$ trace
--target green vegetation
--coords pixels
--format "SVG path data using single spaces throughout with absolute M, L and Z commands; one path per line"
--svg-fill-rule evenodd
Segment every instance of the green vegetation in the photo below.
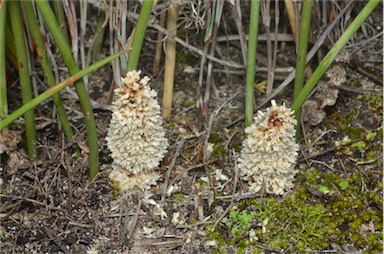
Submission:
M 180 200 L 178 201 L 184 200 L 185 196 L 183 193 L 178 193 L 174 194 L 176 200 Z
M 36 1 L 36 11 L 31 2 L 8 2 L 10 21 L 6 19 L 7 4 L 0 5 L 0 31 L 8 30 L 8 37 L 15 42 L 7 44 L 7 48 L 14 48 L 7 57 L 14 60 L 14 66 L 19 72 L 21 92 L 23 105 L 7 117 L 8 107 L 6 98 L 5 73 L 6 64 L 2 64 L 1 68 L 2 77 L 0 105 L 0 115 L 4 117 L 0 125 L 1 130 L 21 116 L 21 111 L 24 115 L 27 147 L 30 159 L 37 159 L 36 143 L 37 139 L 35 128 L 35 117 L 33 109 L 46 99 L 53 97 L 63 128 L 69 141 L 74 137 L 58 92 L 58 91 L 68 85 L 74 83 L 84 117 L 88 141 L 90 178 L 93 179 L 99 171 L 99 157 L 98 140 L 93 112 L 85 82 L 80 79 L 108 62 L 104 60 L 93 65 L 92 68 L 87 68 L 82 64 L 83 69 L 78 68 L 77 55 L 72 52 L 68 38 L 60 25 L 64 20 L 58 21 L 48 1 Z M 54 40 L 56 49 L 60 54 L 72 77 L 67 79 L 65 83 L 56 84 L 53 73 L 43 39 L 44 24 Z M 129 70 L 136 69 L 147 24 L 152 8 L 153 1 L 144 1 L 138 20 L 137 29 L 133 39 L 128 66 Z M 34 57 L 29 49 L 36 48 L 37 55 L 39 56 L 46 81 L 50 89 L 33 99 L 31 76 L 29 65 L 29 59 Z M 4 40 L 0 40 L 0 62 L 4 63 L 5 52 Z M 22 12 L 23 6 L 26 12 L 28 26 L 22 26 Z M 59 18 L 63 10 L 61 4 L 55 4 L 55 10 Z M 121 52 L 107 58 L 111 61 L 125 52 Z M 23 37 L 23 33 L 32 35 L 32 40 Z M 37 22 L 36 12 L 43 18 Z M 79 149 L 75 151 L 80 155 Z
M 313 249 L 323 249 L 327 247 L 330 239 L 337 233 L 336 225 L 331 223 L 331 214 L 320 204 L 315 205 L 296 200 L 293 198 L 289 198 L 281 202 L 271 199 L 242 202 L 239 203 L 239 208 L 247 206 L 247 210 L 254 210 L 249 212 L 244 211 L 229 214 L 229 221 L 225 223 L 227 228 L 230 228 L 229 235 L 227 238 L 222 237 L 221 242 L 230 245 L 237 246 L 240 254 L 245 247 L 253 249 L 262 244 L 277 250 L 284 249 L 294 246 L 298 251 L 309 247 Z M 257 240 L 249 241 L 250 222 L 254 218 L 253 229 Z M 216 237 L 219 235 L 215 231 L 207 237 Z
M 117 184 L 113 184 L 112 195 L 114 198 L 118 197 L 121 190 L 119 185 Z
M 380 241 L 382 237 L 382 200 L 379 194 L 362 190 L 362 183 L 373 181 L 372 176 L 358 173 L 348 178 L 343 178 L 331 173 L 323 173 L 313 167 L 304 178 L 305 184 L 298 189 L 294 196 L 288 197 L 281 201 L 271 198 L 263 200 L 251 200 L 241 201 L 237 204 L 238 210 L 231 211 L 227 217 L 223 220 L 223 224 L 207 235 L 208 240 L 216 240 L 218 247 L 217 252 L 229 245 L 238 247 L 238 253 L 242 253 L 246 247 L 257 250 L 261 244 L 277 250 L 292 248 L 289 250 L 320 250 L 330 248 L 329 244 L 332 242 L 338 244 L 346 243 L 359 248 L 369 247 L 368 252 L 373 253 L 381 251 L 382 245 Z M 328 193 L 322 192 L 324 196 L 316 198 L 310 194 L 305 186 L 319 190 L 323 187 L 328 189 Z M 250 233 L 253 229 L 257 240 L 250 241 Z M 207 226 L 207 233 L 213 226 Z M 373 231 L 366 229 L 373 226 Z
M 297 95 L 291 106 L 291 108 L 295 111 L 299 110 L 301 106 L 325 72 L 339 53 L 350 39 L 356 32 L 371 13 L 380 2 L 381 1 L 375 0 L 370 0 L 355 18 L 349 26 L 343 33 L 341 36 L 329 51 L 328 53 L 319 64 L 315 71 L 305 85 Z
M 245 127 L 252 125 L 253 120 L 254 94 L 255 69 L 256 63 L 257 40 L 258 34 L 259 13 L 260 5 L 260 0 L 251 0 L 251 11 L 249 25 L 249 31 L 248 50 L 246 74 L 246 81 L 245 104 Z
M 312 4 L 313 6 L 312 0 L 304 0 L 303 3 L 301 19 L 300 25 L 300 29 L 298 41 L 298 51 L 296 59 L 296 72 L 294 86 L 294 94 L 293 99 L 296 100 L 303 87 L 305 79 L 305 72 L 308 43 L 310 28 L 312 13 Z M 297 120 L 296 128 L 297 132 L 296 131 L 296 136 L 300 136 L 301 123 L 300 125 L 301 113 L 301 107 L 295 111 L 295 116 Z
M 246 234 L 250 228 L 250 222 L 254 217 L 254 213 L 252 212 L 247 213 L 244 209 L 241 213 L 235 210 L 229 213 L 229 218 L 232 220 L 227 221 L 226 225 L 227 227 L 234 236 L 239 235 L 240 235 L 245 232 Z
M 383 205 L 382 194 L 383 190 L 382 153 L 382 142 L 383 134 L 382 127 L 375 129 L 368 129 L 360 124 L 364 119 L 361 112 L 363 103 L 368 103 L 370 112 L 381 114 L 382 108 L 382 99 L 380 95 L 360 95 L 347 101 L 348 112 L 333 111 L 324 123 L 331 129 L 337 126 L 338 132 L 334 141 L 337 155 L 344 161 L 343 167 L 336 165 L 334 170 L 325 167 L 319 168 L 313 166 L 307 170 L 303 170 L 297 175 L 296 188 L 292 195 L 284 198 L 274 197 L 252 200 L 243 200 L 236 203 L 237 209 L 230 212 L 211 233 L 212 225 L 206 227 L 208 240 L 216 241 L 215 253 L 232 253 L 227 249 L 234 246 L 238 254 L 247 251 L 254 253 L 262 253 L 267 248 L 275 251 L 288 250 L 292 252 L 298 252 L 331 249 L 330 243 L 341 245 L 346 244 L 366 253 L 382 253 Z M 365 164 L 359 165 L 347 158 L 351 158 Z M 217 136 L 212 136 L 212 141 L 219 141 Z

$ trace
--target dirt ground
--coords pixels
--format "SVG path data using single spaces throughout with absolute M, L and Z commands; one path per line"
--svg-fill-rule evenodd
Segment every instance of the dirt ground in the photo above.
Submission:
M 299 169 L 294 188 L 283 196 L 246 193 L 234 170 L 244 137 L 244 75 L 226 74 L 224 69 L 216 63 L 209 103 L 209 114 L 205 120 L 196 103 L 200 58 L 178 44 L 178 49 L 172 117 L 164 123 L 170 145 L 166 156 L 158 169 L 163 178 L 147 193 L 136 191 L 122 193 L 112 185 L 108 177 L 112 163 L 105 139 L 112 113 L 108 108 L 112 75 L 109 66 L 94 73 L 90 79 L 90 96 L 93 101 L 100 148 L 100 172 L 92 183 L 88 177 L 87 147 L 85 126 L 77 99 L 68 89 L 61 92 L 72 126 L 77 132 L 74 141 L 68 143 L 58 129 L 57 118 L 52 116 L 53 101 L 49 100 L 36 108 L 39 144 L 39 160 L 31 162 L 23 157 L 23 141 L 16 144 L 13 153 L 19 156 L 11 161 L 11 155 L 2 154 L 1 161 L 0 253 L 239 253 L 278 253 L 327 251 L 338 253 L 379 253 L 382 249 L 382 203 L 383 187 L 382 160 L 383 118 L 382 83 L 374 82 L 372 75 L 382 81 L 382 53 L 374 55 L 369 53 L 382 48 L 382 40 L 377 46 L 351 55 L 351 64 L 343 64 L 346 70 L 345 80 L 338 89 L 336 104 L 324 108 L 325 118 L 314 126 L 304 122 L 297 168 Z M 294 207 L 291 202 L 316 207 L 320 205 L 329 216 L 325 221 L 307 221 L 311 227 L 323 224 L 331 230 L 325 241 L 311 240 L 310 235 L 280 237 L 277 224 L 289 229 L 298 223 L 288 214 L 283 223 L 278 214 L 287 205 Z M 151 74 L 154 45 L 147 42 L 139 68 L 152 79 L 151 84 L 161 102 L 163 75 L 153 78 Z M 243 231 L 232 231 L 236 223 L 229 213 L 235 211 L 253 212 L 255 216 Z M 295 66 L 294 47 L 288 45 L 278 56 L 288 66 Z M 277 96 L 278 103 L 291 104 L 293 89 L 289 87 Z M 19 120 L 11 128 L 21 140 L 24 136 L 23 121 Z M 258 240 L 243 242 L 240 238 L 249 238 L 248 231 L 262 232 L 264 226 L 268 233 L 258 235 Z M 10 97 L 15 98 L 13 109 L 18 107 L 19 89 L 13 85 L 8 92 Z M 242 58 L 234 44 L 227 49 L 223 43 L 222 48 L 230 52 L 237 52 L 237 60 Z M 78 159 L 73 152 L 75 145 L 81 149 L 82 156 Z M 264 204 L 270 204 L 272 213 L 266 215 L 259 211 L 267 211 Z M 256 104 L 265 96 L 256 90 Z M 265 79 L 265 72 L 257 75 L 258 82 Z M 269 224 L 263 226 L 263 216 L 269 216 Z M 272 237 L 281 238 L 280 243 L 272 242 Z M 165 182 L 173 188 L 164 191 Z M 311 96 L 321 102 L 322 97 Z M 325 230 L 320 228 L 313 235 Z M 330 79 L 324 76 L 324 83 Z

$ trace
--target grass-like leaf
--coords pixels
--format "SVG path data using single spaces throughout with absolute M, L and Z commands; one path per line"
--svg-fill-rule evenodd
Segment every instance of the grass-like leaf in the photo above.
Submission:
M 32 3 L 31 1 L 23 1 L 24 8 L 33 40 L 35 43 L 35 48 L 41 62 L 43 72 L 46 79 L 47 83 L 50 88 L 54 86 L 56 82 L 55 83 L 55 78 L 49 62 L 49 61 L 44 45 L 43 41 L 37 21 Z M 59 94 L 53 95 L 53 100 L 65 134 L 68 140 L 72 140 L 74 135 L 69 122 L 61 99 Z M 79 150 L 77 150 L 78 155 L 80 156 Z
M 341 36 L 321 62 L 303 88 L 292 103 L 291 108 L 295 111 L 299 110 L 301 106 L 313 89 L 319 80 L 333 61 L 337 55 L 343 48 L 349 40 L 356 32 L 371 13 L 380 2 L 380 0 L 369 0 L 368 2 Z
M 296 62 L 296 73 L 294 85 L 294 100 L 296 99 L 302 88 L 304 84 L 305 73 L 305 69 L 306 63 L 305 63 L 307 52 L 310 27 L 312 14 L 312 7 L 313 3 L 312 0 L 304 0 L 303 4 L 302 11 L 300 26 L 298 44 L 298 52 Z M 300 123 L 301 109 L 295 110 L 295 116 L 297 120 L 297 124 L 296 129 L 297 130 L 296 135 L 299 135 Z
M 136 70 L 138 63 L 144 37 L 146 30 L 150 14 L 151 14 L 153 4 L 154 0 L 144 0 L 143 3 L 137 23 L 135 29 L 135 31 L 132 43 L 132 48 L 129 53 L 128 61 L 127 66 L 127 71 L 129 71 Z
M 21 91 L 21 95 L 24 106 L 33 99 L 30 76 L 29 72 L 28 55 L 24 34 L 23 25 L 21 17 L 20 4 L 16 1 L 9 1 L 9 11 L 14 39 L 20 81 Z M 36 138 L 35 122 L 35 118 L 33 108 L 24 113 L 26 135 L 27 147 L 28 154 L 31 160 L 37 158 L 36 144 L 37 136 Z
M 0 117 L 3 117 L 8 114 L 7 92 L 6 81 L 6 66 L 5 62 L 6 58 L 5 53 L 5 36 L 0 36 Z M 7 3 L 6 0 L 0 8 L 0 34 L 3 35 L 5 34 L 6 15 L 7 13 Z
M 51 97 L 55 94 L 69 85 L 74 83 L 81 78 L 91 73 L 106 64 L 117 58 L 126 52 L 121 50 L 120 52 L 102 59 L 99 61 L 82 70 L 68 78 L 44 92 L 13 112 L 8 116 L 1 121 L 0 122 L 0 130 L 2 130 L 8 126 L 14 121 L 16 120 L 28 111 L 32 109 Z
M 251 0 L 251 11 L 249 32 L 248 51 L 247 61 L 246 78 L 246 85 L 245 108 L 245 126 L 247 127 L 251 125 L 253 120 L 254 92 L 255 71 L 256 61 L 257 40 L 258 32 L 258 24 L 259 16 L 260 0 Z
M 82 111 L 83 111 L 85 123 L 87 131 L 88 142 L 89 150 L 89 156 L 90 178 L 93 179 L 99 171 L 99 160 L 98 141 L 96 129 L 95 121 L 92 108 L 87 90 L 84 83 L 82 79 L 76 81 L 75 86 L 76 91 L 78 95 Z M 36 4 L 42 15 L 48 28 L 51 33 L 56 45 L 60 52 L 66 65 L 68 68 L 70 73 L 73 75 L 79 71 L 79 69 L 72 54 L 69 44 L 64 35 L 56 19 L 52 10 L 49 5 L 49 2 L 45 0 L 38 0 Z

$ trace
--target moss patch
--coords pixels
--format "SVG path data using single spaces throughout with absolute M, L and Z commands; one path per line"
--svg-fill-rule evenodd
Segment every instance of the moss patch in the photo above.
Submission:
M 320 198 L 315 199 L 308 192 L 307 188 L 303 186 L 299 188 L 295 195 L 279 201 L 273 198 L 269 198 L 262 200 L 248 200 L 239 202 L 236 209 L 230 212 L 218 227 L 211 233 L 212 226 L 207 226 L 207 239 L 217 243 L 217 251 L 222 254 L 224 246 L 237 246 L 237 253 L 242 253 L 247 248 L 261 251 L 260 246 L 266 246 L 276 251 L 290 249 L 291 251 L 320 250 L 330 248 L 329 243 L 344 244 L 349 244 L 357 248 L 365 249 L 367 253 L 377 253 L 382 251 L 382 208 L 382 200 L 379 195 L 362 190 L 362 174 L 356 174 L 350 178 L 343 179 L 331 173 L 324 174 L 313 168 L 306 178 L 309 187 L 318 189 L 320 185 L 329 187 L 329 192 Z M 370 181 L 366 177 L 365 181 Z M 347 182 L 349 185 L 342 184 Z
M 237 210 L 231 212 L 224 221 L 224 225 L 219 227 L 213 232 L 206 237 L 211 240 L 216 240 L 219 248 L 221 244 L 236 246 L 238 247 L 238 253 L 242 253 L 246 247 L 261 251 L 259 246 L 264 245 L 277 251 L 291 247 L 297 250 L 303 250 L 309 247 L 313 249 L 323 249 L 328 247 L 329 241 L 337 238 L 338 230 L 336 224 L 331 222 L 331 215 L 322 204 L 309 204 L 302 201 L 297 201 L 293 196 L 282 201 L 277 201 L 273 199 L 246 201 L 239 202 Z

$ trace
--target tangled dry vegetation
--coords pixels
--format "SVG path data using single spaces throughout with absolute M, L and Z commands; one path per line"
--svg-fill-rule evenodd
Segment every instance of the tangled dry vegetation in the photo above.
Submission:
M 125 192 L 109 180 L 112 161 L 105 139 L 111 118 L 110 104 L 113 96 L 112 84 L 113 74 L 108 66 L 89 76 L 89 87 L 95 114 L 99 139 L 101 171 L 93 182 L 89 182 L 84 120 L 76 98 L 70 88 L 61 93 L 71 123 L 77 134 L 73 142 L 67 143 L 58 129 L 51 100 L 37 107 L 39 160 L 30 162 L 23 151 L 23 119 L 14 124 L 9 132 L 2 131 L 0 143 L 1 159 L 1 200 L 0 253 L 264 253 L 295 252 L 382 253 L 382 176 L 383 103 L 382 96 L 382 29 L 382 4 L 378 7 L 363 29 L 358 32 L 344 52 L 349 61 L 333 66 L 321 82 L 332 86 L 319 84 L 311 99 L 306 102 L 303 130 L 299 143 L 300 148 L 294 188 L 282 196 L 248 192 L 236 169 L 242 143 L 245 138 L 243 120 L 244 104 L 244 71 L 229 67 L 235 63 L 242 64 L 241 46 L 237 40 L 229 40 L 230 35 L 238 35 L 237 18 L 230 4 L 226 2 L 215 53 L 225 65 L 212 62 L 211 85 L 206 114 L 197 105 L 197 91 L 201 93 L 199 81 L 200 56 L 192 48 L 202 48 L 204 9 L 200 1 L 182 2 L 179 16 L 180 26 L 178 37 L 190 46 L 178 44 L 172 117 L 164 122 L 164 127 L 169 144 L 168 152 L 158 168 L 161 177 L 149 192 L 137 191 Z M 288 75 L 295 63 L 295 46 L 287 33 L 281 33 L 276 63 L 280 72 L 275 74 L 276 86 Z M 156 21 L 149 28 L 139 68 L 152 79 L 151 87 L 162 96 L 162 75 L 155 77 L 150 73 L 155 52 L 156 26 Z M 266 98 L 262 81 L 266 78 L 265 29 L 260 25 L 256 94 L 256 104 Z M 320 16 L 315 16 L 310 42 L 314 43 L 324 30 Z M 318 53 L 319 60 L 342 30 L 340 23 Z M 278 104 L 291 102 L 292 89 L 288 87 L 276 97 Z M 19 90 L 12 85 L 8 90 L 10 98 L 15 98 L 13 108 L 18 108 Z M 74 146 L 81 148 L 81 159 L 71 153 Z M 359 10 L 361 3 L 356 3 L 350 11 L 350 16 Z M 166 2 L 155 9 L 157 14 L 166 9 Z M 243 26 L 247 27 L 248 14 L 243 14 Z M 105 40 L 103 52 L 108 52 L 109 41 Z M 96 12 L 99 2 L 89 1 Z M 65 77 L 67 71 L 59 67 L 60 74 Z M 312 68 L 316 67 L 317 59 L 312 59 Z M 340 7 L 347 5 L 340 0 Z

